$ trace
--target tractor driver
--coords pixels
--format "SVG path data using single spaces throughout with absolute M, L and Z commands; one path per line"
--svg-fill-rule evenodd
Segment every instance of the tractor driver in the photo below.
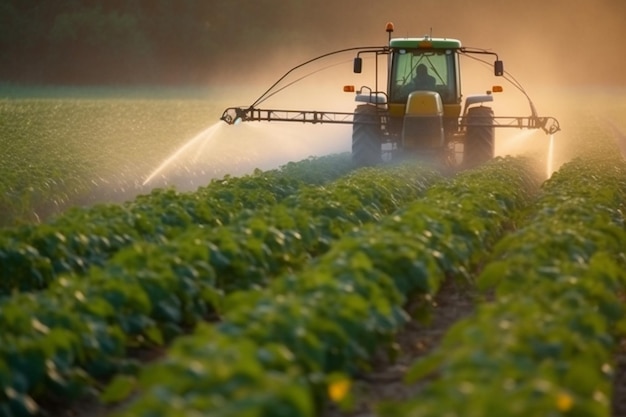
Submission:
M 404 97 L 408 96 L 411 92 L 421 90 L 434 91 L 436 86 L 436 79 L 428 73 L 428 70 L 425 64 L 419 64 L 415 70 L 415 75 L 410 82 L 404 85 L 399 87 L 398 93 Z
M 411 91 L 422 90 L 434 90 L 436 85 L 436 79 L 428 73 L 427 68 L 425 64 L 419 64 L 416 68 L 415 76 L 412 81 L 407 87 L 411 89 Z

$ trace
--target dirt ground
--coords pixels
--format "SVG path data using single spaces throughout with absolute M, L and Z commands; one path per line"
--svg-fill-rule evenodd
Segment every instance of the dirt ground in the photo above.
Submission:
M 468 316 L 473 312 L 475 304 L 473 290 L 466 285 L 448 280 L 440 290 L 434 301 L 433 313 L 429 323 L 410 322 L 397 336 L 396 341 L 400 347 L 400 355 L 394 363 L 382 356 L 373 363 L 373 371 L 356 379 L 355 392 L 355 406 L 353 412 L 344 412 L 331 405 L 323 412 L 322 417 L 375 417 L 374 406 L 379 402 L 389 400 L 396 401 L 410 398 L 418 394 L 421 388 L 419 384 L 412 386 L 407 386 L 403 381 L 405 373 L 415 360 L 431 352 L 439 343 L 449 328 L 459 320 Z

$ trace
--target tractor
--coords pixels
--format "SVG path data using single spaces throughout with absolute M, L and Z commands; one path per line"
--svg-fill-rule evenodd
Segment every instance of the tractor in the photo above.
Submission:
M 532 102 L 520 84 L 507 72 L 497 54 L 488 50 L 464 47 L 458 39 L 435 38 L 431 35 L 407 38 L 392 38 L 393 24 L 387 22 L 388 46 L 358 47 L 339 50 L 316 57 L 289 70 L 249 107 L 232 107 L 225 110 L 220 120 L 230 124 L 246 121 L 272 121 L 352 124 L 352 159 L 359 167 L 412 157 L 440 163 L 448 167 L 469 168 L 485 162 L 494 157 L 495 127 L 504 127 L 524 129 L 541 129 L 547 134 L 553 134 L 560 130 L 558 121 L 552 117 L 539 117 Z M 353 62 L 353 73 L 361 73 L 363 69 L 363 55 L 375 54 L 376 85 L 372 88 L 365 86 L 357 90 L 351 85 L 344 86 L 344 92 L 355 93 L 356 109 L 352 112 L 262 109 L 257 108 L 290 73 L 317 60 L 333 55 L 348 52 L 356 52 Z M 495 116 L 492 108 L 484 104 L 494 101 L 494 93 L 503 91 L 501 86 L 495 86 L 484 94 L 468 96 L 462 101 L 460 56 L 469 56 L 492 67 L 494 75 L 506 79 L 527 98 L 530 106 L 530 116 Z M 386 61 L 386 91 L 380 91 L 378 85 L 379 61 Z M 494 57 L 493 63 L 483 60 L 483 56 Z

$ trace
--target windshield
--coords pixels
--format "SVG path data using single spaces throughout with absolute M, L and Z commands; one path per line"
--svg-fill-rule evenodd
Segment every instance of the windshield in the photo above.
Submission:
M 444 103 L 458 103 L 457 88 L 457 80 L 455 66 L 455 54 L 450 50 L 396 50 L 393 56 L 392 69 L 390 80 L 390 102 L 405 102 L 410 92 L 418 90 L 427 90 L 439 92 Z

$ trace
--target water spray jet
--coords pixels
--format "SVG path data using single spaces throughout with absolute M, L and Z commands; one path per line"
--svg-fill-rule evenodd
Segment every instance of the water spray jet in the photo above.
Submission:
M 171 167 L 174 163 L 178 162 L 186 157 L 185 153 L 193 149 L 193 147 L 200 144 L 200 148 L 194 156 L 194 160 L 196 160 L 200 154 L 200 152 L 206 148 L 207 144 L 215 139 L 217 131 L 225 124 L 221 121 L 215 123 L 185 143 L 162 163 L 150 174 L 142 184 L 144 186 L 151 182 L 155 177 L 167 169 Z M 189 169 L 186 166 L 185 169 Z
M 554 171 L 554 165 L 553 167 L 554 161 L 554 150 L 555 134 L 551 134 L 549 139 L 549 143 L 547 161 L 546 172 L 547 178 L 551 177 Z

